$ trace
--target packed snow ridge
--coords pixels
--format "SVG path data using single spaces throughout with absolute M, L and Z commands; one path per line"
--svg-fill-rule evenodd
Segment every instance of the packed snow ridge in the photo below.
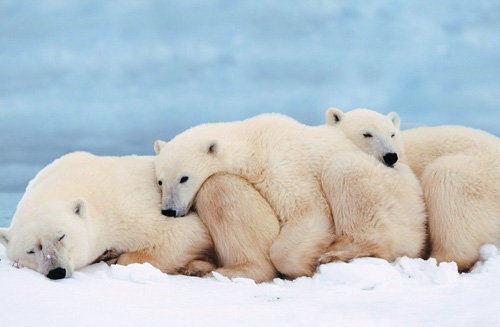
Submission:
M 361 258 L 349 263 L 334 263 L 321 266 L 315 276 L 291 281 L 276 279 L 271 283 L 255 284 L 252 280 L 240 278 L 230 280 L 218 274 L 211 278 L 202 278 L 166 275 L 147 263 L 127 266 L 96 264 L 74 273 L 73 278 L 53 281 L 29 269 L 16 269 L 5 255 L 4 250 L 0 245 L 0 307 L 4 313 L 0 319 L 2 326 L 16 325 L 87 326 L 91 324 L 129 326 L 141 324 L 156 326 L 219 326 L 223 325 L 252 326 L 284 325 L 289 326 L 317 325 L 321 326 L 346 325 L 448 325 L 499 325 L 498 312 L 500 304 L 500 253 L 494 245 L 486 245 L 481 250 L 481 259 L 470 273 L 459 274 L 455 263 L 442 263 L 438 265 L 434 259 L 425 260 L 402 257 L 392 263 L 377 258 Z

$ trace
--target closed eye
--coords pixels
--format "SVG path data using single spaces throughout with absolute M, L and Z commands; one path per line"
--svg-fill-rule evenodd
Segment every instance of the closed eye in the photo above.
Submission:
M 391 138 L 394 138 L 395 136 L 394 132 L 391 136 Z
M 65 238 L 66 234 L 62 235 L 58 240 L 59 241 L 61 241 Z
M 35 253 L 34 250 L 31 250 L 27 251 L 27 254 L 34 254 Z
M 365 133 L 362 135 L 366 138 L 370 138 L 373 137 L 371 133 Z

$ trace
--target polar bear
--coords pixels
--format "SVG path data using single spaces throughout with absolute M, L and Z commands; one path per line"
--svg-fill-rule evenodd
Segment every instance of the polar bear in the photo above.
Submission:
M 183 220 L 166 220 L 159 212 L 161 197 L 156 181 L 152 157 L 99 157 L 85 152 L 77 152 L 63 156 L 42 170 L 30 184 L 18 206 L 10 228 L 0 230 L 0 240 L 6 248 L 7 256 L 17 264 L 37 271 L 52 279 L 59 279 L 71 276 L 73 271 L 89 264 L 108 250 L 113 249 L 120 253 L 127 252 L 118 259 L 118 263 L 148 262 L 168 273 L 199 271 L 195 274 L 205 274 L 215 268 L 207 259 L 212 251 L 213 245 L 207 230 L 195 214 L 190 214 Z
M 500 139 L 483 131 L 457 126 L 440 126 L 438 127 L 423 127 L 404 131 L 402 135 L 406 150 L 402 160 L 408 163 L 420 180 L 423 188 L 427 210 L 432 249 L 431 256 L 440 261 L 455 261 L 461 271 L 468 271 L 479 258 L 479 252 L 482 245 L 489 243 L 500 245 Z
M 249 182 L 239 177 L 223 173 L 219 173 L 209 177 L 201 187 L 196 197 L 196 207 L 198 215 L 207 227 L 213 239 L 218 261 L 220 267 L 214 271 L 228 277 L 241 277 L 250 278 L 257 282 L 269 281 L 278 276 L 276 269 L 270 259 L 269 249 L 278 235 L 280 228 L 278 218 L 269 204 Z
M 345 113 L 338 109 L 332 108 L 326 111 L 327 124 L 340 126 L 360 148 L 378 158 L 381 162 L 390 165 L 384 158 L 387 154 L 394 153 L 393 158 L 409 165 L 422 184 L 428 216 L 428 223 L 432 249 L 431 256 L 440 261 L 455 261 L 462 272 L 472 267 L 479 257 L 479 250 L 482 245 L 488 243 L 500 244 L 500 141 L 497 137 L 478 130 L 457 126 L 422 127 L 400 132 L 400 117 L 395 113 L 390 113 L 387 117 L 395 126 L 385 125 L 385 132 L 380 135 L 380 128 L 365 128 L 362 117 L 368 110 L 356 110 Z M 384 116 L 371 112 L 369 121 L 374 121 Z
M 358 109 L 345 113 L 336 108 L 330 108 L 325 113 L 327 125 L 337 128 L 360 149 L 385 165 L 390 168 L 380 170 L 369 164 L 363 167 L 361 161 L 350 160 L 347 155 L 340 159 L 336 158 L 332 164 L 334 168 L 329 168 L 323 180 L 333 180 L 351 186 L 338 188 L 328 197 L 336 200 L 331 204 L 336 222 L 341 220 L 355 221 L 354 217 L 366 217 L 375 216 L 371 212 L 378 212 L 377 218 L 372 224 L 383 222 L 386 226 L 375 233 L 371 231 L 365 233 L 361 230 L 349 232 L 365 243 L 360 242 L 357 256 L 365 255 L 373 255 L 390 260 L 395 259 L 394 254 L 405 255 L 413 258 L 421 254 L 426 238 L 426 222 L 425 207 L 422 190 L 417 178 L 407 165 L 398 163 L 398 153 L 404 153 L 404 147 L 400 134 L 399 127 L 400 119 L 396 113 L 390 113 L 387 117 L 374 111 L 366 109 Z M 344 257 L 346 253 L 336 251 L 338 244 L 320 258 L 322 262 L 329 262 L 331 257 Z M 359 212 L 353 212 L 343 205 L 354 201 L 366 202 L 366 206 L 359 206 Z M 394 190 L 386 200 L 369 201 L 375 197 L 386 197 L 387 193 L 382 190 L 389 186 Z M 366 174 L 372 175 L 369 181 L 359 180 L 359 169 L 366 169 Z M 339 167 L 339 160 L 345 161 L 343 167 Z M 370 253 L 363 253 L 363 249 L 368 249 Z M 326 192 L 332 188 L 325 187 Z M 378 190 L 379 184 L 384 187 Z M 383 246 L 391 243 L 391 247 Z M 376 252 L 374 245 L 378 245 Z
M 338 258 L 348 260 L 356 256 L 361 251 L 363 255 L 379 255 L 376 234 L 367 239 L 356 237 L 357 226 L 365 232 L 364 237 L 371 232 L 376 233 L 386 228 L 385 222 L 378 221 L 381 208 L 391 208 L 396 198 L 393 183 L 385 182 L 384 174 L 390 173 L 374 159 L 362 152 L 339 131 L 325 126 L 312 127 L 301 124 L 285 115 L 267 114 L 239 122 L 199 125 L 178 135 L 169 142 L 155 141 L 155 165 L 158 181 L 162 188 L 163 215 L 179 218 L 188 213 L 193 204 L 197 206 L 196 195 L 207 178 L 217 173 L 228 173 L 243 177 L 268 201 L 281 225 L 281 229 L 269 251 L 269 258 L 279 272 L 291 278 L 310 276 L 314 273 L 319 257 L 333 243 L 330 253 L 331 260 Z M 363 210 L 367 204 L 350 197 L 358 191 L 356 187 L 352 194 L 342 193 L 352 201 L 342 206 L 346 212 L 364 213 L 366 217 L 355 217 L 346 214 L 340 219 L 332 218 L 328 196 L 336 193 L 339 188 L 351 186 L 342 183 L 342 179 L 352 178 L 355 172 L 364 189 L 372 176 L 377 179 L 376 194 L 365 192 L 368 203 L 375 203 L 372 210 Z M 347 177 L 334 171 L 359 162 L 360 169 L 349 169 Z M 389 245 L 380 254 L 392 258 L 397 255 Z M 217 223 L 207 224 L 213 238 Z M 232 276 L 232 271 L 227 268 L 226 273 Z M 422 247 L 419 240 L 416 247 Z M 238 274 L 246 274 L 240 270 Z
M 393 167 L 404 152 L 404 145 L 400 130 L 400 119 L 397 113 L 392 112 L 385 116 L 377 112 L 366 109 L 357 109 L 345 113 L 341 110 L 337 108 L 329 108 L 325 113 L 327 125 L 334 126 L 338 128 L 360 149 L 376 158 L 389 167 Z

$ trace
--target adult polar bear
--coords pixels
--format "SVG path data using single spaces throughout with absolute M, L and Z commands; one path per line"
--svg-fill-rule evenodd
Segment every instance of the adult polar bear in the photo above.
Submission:
M 439 261 L 456 261 L 460 270 L 469 270 L 479 257 L 479 250 L 482 245 L 488 243 L 500 244 L 500 141 L 497 137 L 481 131 L 458 126 L 422 127 L 401 132 L 399 129 L 400 121 L 398 114 L 392 113 L 386 117 L 370 110 L 358 109 L 345 113 L 335 107 L 326 111 L 326 124 L 337 126 L 360 148 L 386 163 L 386 158 L 407 163 L 422 183 L 428 214 L 428 222 L 432 248 L 431 255 Z
M 406 149 L 406 156 L 401 159 L 409 164 L 421 181 L 427 206 L 429 226 L 432 244 L 432 256 L 439 261 L 456 261 L 460 270 L 469 270 L 478 259 L 480 246 L 489 243 L 500 245 L 500 141 L 497 137 L 481 131 L 457 126 L 442 126 L 440 127 L 424 127 L 403 131 L 403 137 Z
M 213 252 L 213 245 L 205 227 L 194 213 L 181 220 L 166 220 L 160 213 L 161 194 L 157 186 L 152 157 L 99 157 L 85 152 L 77 152 L 63 156 L 42 170 L 29 185 L 16 211 L 10 229 L 0 229 L 0 242 L 6 246 L 8 258 L 19 264 L 35 270 L 52 279 L 70 277 L 73 271 L 91 263 L 108 249 L 113 249 L 120 253 L 125 252 L 117 261 L 121 264 L 148 262 L 165 272 L 203 275 L 215 268 L 206 258 Z M 206 182 L 208 187 L 224 187 L 226 182 L 232 186 L 232 196 L 248 196 L 247 187 L 238 177 L 225 176 L 225 180 L 214 178 Z M 263 215 L 262 207 L 268 204 L 255 199 L 252 207 L 244 209 L 248 214 Z M 216 206 L 234 199 L 222 195 L 210 201 Z M 226 207 L 225 213 L 231 216 L 233 208 Z M 266 233 L 255 227 L 257 233 Z M 210 197 L 201 191 L 200 196 Z M 241 212 L 242 208 L 234 208 Z
M 270 249 L 270 258 L 277 270 L 291 278 L 313 275 L 320 256 L 335 241 L 329 251 L 331 260 L 338 258 L 348 260 L 357 256 L 374 255 L 390 260 L 402 255 L 415 257 L 419 255 L 423 245 L 423 228 L 413 230 L 415 225 L 407 225 L 396 217 L 390 218 L 394 208 L 399 206 L 401 193 L 414 204 L 404 213 L 418 223 L 423 223 L 423 204 L 419 205 L 421 192 L 415 190 L 415 185 L 407 185 L 404 180 L 396 181 L 400 176 L 392 172 L 358 149 L 340 132 L 325 126 L 312 127 L 301 124 L 288 117 L 276 114 L 259 116 L 240 122 L 200 125 L 180 134 L 168 143 L 161 141 L 155 142 L 155 150 L 158 155 L 155 160 L 157 176 L 163 192 L 163 213 L 167 216 L 183 216 L 190 210 L 198 191 L 209 177 L 218 173 L 229 173 L 241 176 L 250 182 L 270 204 L 281 223 L 281 231 Z M 339 204 L 334 201 L 348 201 L 342 205 L 343 215 L 332 220 L 330 208 Z M 217 224 L 204 221 L 209 228 L 213 237 L 226 235 Z M 239 269 L 232 271 L 227 268 L 226 273 L 231 276 L 237 276 L 243 272 Z M 406 237 L 415 233 L 422 233 L 417 237 Z M 215 239 L 216 251 L 220 255 Z M 387 238 L 381 235 L 397 236 Z M 242 247 L 235 242 L 234 247 Z

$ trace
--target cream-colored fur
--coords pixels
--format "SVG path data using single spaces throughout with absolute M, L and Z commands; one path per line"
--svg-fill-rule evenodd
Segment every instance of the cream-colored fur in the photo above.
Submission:
M 155 142 L 157 177 L 162 186 L 164 210 L 168 210 L 169 215 L 184 216 L 190 209 L 198 191 L 207 178 L 218 173 L 227 173 L 243 176 L 268 202 L 281 222 L 281 231 L 271 247 L 270 254 L 271 261 L 280 272 L 290 277 L 311 276 L 315 270 L 319 257 L 335 239 L 335 227 L 331 218 L 329 202 L 334 206 L 336 199 L 328 200 L 325 195 L 332 195 L 334 189 L 346 177 L 340 173 L 337 180 L 332 168 L 326 184 L 321 181 L 327 165 L 334 168 L 335 158 L 344 158 L 347 151 L 348 157 L 337 166 L 343 169 L 346 160 L 351 161 L 361 160 L 363 167 L 359 169 L 358 180 L 369 179 L 375 174 L 369 167 L 383 175 L 386 170 L 375 161 L 355 147 L 340 131 L 326 126 L 316 127 L 305 126 L 287 117 L 279 115 L 263 115 L 241 122 L 201 125 L 180 134 L 168 143 L 160 141 Z M 359 202 L 346 210 L 360 211 Z M 395 190 L 385 189 L 384 184 L 379 187 L 385 193 L 390 193 Z M 360 228 L 373 228 L 363 225 L 362 221 L 356 221 Z M 394 201 L 379 197 L 375 201 Z M 349 233 L 353 230 L 346 229 L 341 232 Z M 323 190 L 325 185 L 333 190 Z
M 327 124 L 342 131 L 348 138 L 362 150 L 371 156 L 362 158 L 353 153 L 337 154 L 330 164 L 323 177 L 324 188 L 330 200 L 337 234 L 340 238 L 321 259 L 321 262 L 350 259 L 361 256 L 374 256 L 392 260 L 399 256 L 417 257 L 422 254 L 426 237 L 425 218 L 425 208 L 422 191 L 418 180 L 409 167 L 401 163 L 391 163 L 390 167 L 384 167 L 376 161 L 384 162 L 384 154 L 400 152 L 403 148 L 399 128 L 399 117 L 392 113 L 388 117 L 367 109 L 358 109 L 345 113 L 337 109 L 331 108 L 326 113 Z M 343 244 L 350 244 L 346 248 Z
M 439 127 L 422 127 L 403 132 L 406 154 L 406 161 L 420 179 L 423 186 L 427 208 L 432 247 L 431 255 L 439 261 L 456 261 L 460 270 L 467 270 L 478 260 L 480 246 L 489 243 L 500 244 L 500 141 L 497 137 L 481 131 L 457 126 L 443 126 Z
M 57 268 L 66 269 L 65 277 L 69 277 L 73 271 L 91 263 L 106 250 L 115 249 L 118 253 L 129 252 L 119 258 L 118 262 L 124 264 L 135 262 L 149 262 L 167 273 L 187 272 L 204 275 L 215 267 L 204 260 L 211 250 L 213 245 L 207 230 L 195 214 L 190 214 L 185 219 L 168 220 L 160 214 L 161 195 L 156 183 L 152 157 L 98 157 L 88 153 L 78 152 L 64 156 L 42 170 L 30 184 L 17 209 L 10 228 L 2 230 L 0 238 L 6 246 L 8 257 L 19 264 L 33 269 L 45 275 Z
M 202 186 L 196 198 L 196 204 L 197 211 L 210 232 L 215 245 L 215 251 L 221 267 L 216 271 L 228 277 L 242 277 L 251 278 L 258 282 L 269 281 L 277 276 L 277 272 L 272 263 L 269 254 L 269 249 L 279 233 L 279 221 L 271 207 L 254 188 L 254 187 L 240 177 L 224 174 L 216 174 L 209 178 Z
M 391 113 L 387 118 L 394 123 L 394 138 L 388 138 L 389 122 L 381 129 L 379 124 L 372 124 L 367 128 L 363 116 L 368 117 L 370 121 L 376 122 L 382 115 L 366 110 L 355 110 L 345 114 L 340 110 L 333 108 L 326 112 L 327 124 L 340 126 L 349 138 L 359 147 L 383 162 L 383 155 L 388 152 L 397 153 L 401 162 L 408 164 L 420 181 L 423 188 L 428 217 L 428 224 L 431 241 L 431 255 L 439 261 L 456 261 L 460 270 L 467 270 L 478 260 L 480 247 L 487 243 L 500 243 L 500 140 L 496 137 L 478 130 L 457 126 L 423 127 L 410 130 L 400 133 L 399 128 L 400 121 L 397 114 Z M 367 132 L 373 135 L 371 139 L 362 136 Z
M 163 202 L 167 209 L 173 209 L 181 216 L 188 212 L 198 191 L 207 178 L 217 173 L 231 173 L 242 177 L 250 182 L 269 203 L 280 220 L 281 230 L 270 250 L 270 257 L 277 270 L 290 277 L 309 276 L 314 273 L 319 256 L 333 240 L 333 226 L 328 205 L 322 194 L 319 180 L 324 162 L 331 155 L 326 151 L 320 151 L 315 140 L 319 137 L 332 144 L 340 140 L 339 148 L 349 148 L 349 142 L 339 133 L 323 128 L 315 128 L 307 127 L 287 117 L 279 115 L 263 115 L 241 122 L 201 125 L 180 134 L 168 143 L 157 141 L 155 147 L 159 154 L 155 160 L 158 180 L 162 181 L 163 195 Z M 186 183 L 179 183 L 183 176 L 190 177 Z
M 388 154 L 393 154 L 400 155 L 404 153 L 404 143 L 400 128 L 400 119 L 397 113 L 392 112 L 386 116 L 372 110 L 364 109 L 356 109 L 345 113 L 339 109 L 335 108 L 331 108 L 326 111 L 325 116 L 327 125 L 339 128 L 346 136 L 350 140 L 360 149 L 364 152 L 374 157 L 383 163 L 390 166 L 394 164 L 383 159 Z M 397 162 L 399 158 L 397 156 L 394 161 Z

